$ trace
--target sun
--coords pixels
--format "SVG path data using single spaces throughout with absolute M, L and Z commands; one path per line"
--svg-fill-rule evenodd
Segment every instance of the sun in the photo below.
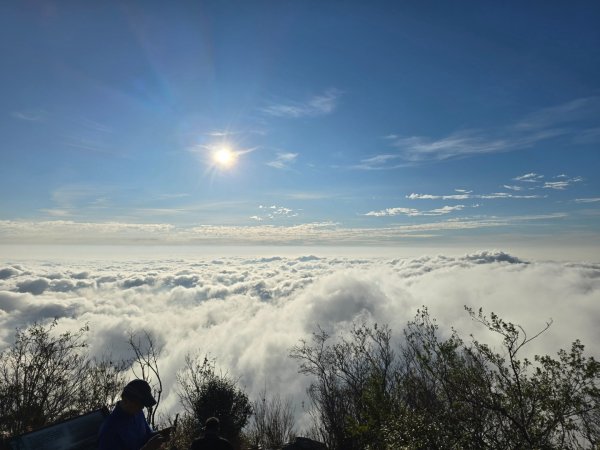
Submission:
M 235 164 L 236 160 L 236 155 L 230 148 L 226 147 L 222 147 L 215 150 L 212 154 L 212 159 L 214 164 L 220 168 L 225 169 L 231 168 Z

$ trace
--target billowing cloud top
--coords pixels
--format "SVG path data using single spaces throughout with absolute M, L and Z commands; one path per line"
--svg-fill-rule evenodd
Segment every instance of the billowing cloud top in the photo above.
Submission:
M 179 408 L 175 390 L 175 375 L 188 353 L 212 354 L 222 368 L 239 378 L 252 397 L 266 384 L 272 389 L 293 397 L 300 405 L 308 380 L 297 373 L 297 366 L 288 356 L 290 348 L 320 326 L 333 333 L 345 330 L 356 320 L 389 324 L 399 338 L 406 323 L 422 305 L 427 305 L 444 330 L 453 326 L 465 333 L 483 333 L 462 310 L 464 305 L 496 312 L 506 319 L 519 323 L 532 332 L 541 329 L 549 318 L 555 319 L 551 330 L 532 344 L 531 351 L 550 353 L 578 338 L 591 345 L 600 338 L 596 320 L 600 313 L 600 264 L 584 264 L 524 261 L 516 256 L 497 251 L 484 251 L 460 257 L 431 256 L 409 259 L 370 258 L 360 259 L 307 256 L 296 258 L 274 256 L 267 258 L 175 258 L 147 261 L 114 260 L 69 262 L 27 261 L 0 263 L 0 350 L 10 344 L 15 328 L 58 317 L 60 329 L 75 329 L 88 322 L 91 329 L 91 353 L 98 356 L 129 357 L 126 341 L 127 331 L 149 330 L 166 347 L 160 361 L 165 384 L 164 408 L 172 412 Z

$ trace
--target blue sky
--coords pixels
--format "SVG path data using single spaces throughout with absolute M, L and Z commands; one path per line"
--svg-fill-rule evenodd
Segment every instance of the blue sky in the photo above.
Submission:
M 416 245 L 475 242 L 487 245 L 600 245 L 600 57 L 600 7 L 592 2 L 319 2 L 315 1 L 73 2 L 4 2 L 0 8 L 0 53 L 3 68 L 0 72 L 0 192 L 0 243 L 196 243 Z

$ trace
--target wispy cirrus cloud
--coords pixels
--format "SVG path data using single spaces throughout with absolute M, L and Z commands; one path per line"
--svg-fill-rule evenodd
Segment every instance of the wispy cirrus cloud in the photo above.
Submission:
M 591 97 L 579 98 L 562 104 L 540 109 L 527 115 L 515 124 L 515 128 L 524 129 L 538 129 L 556 126 L 567 123 L 585 120 L 597 114 L 600 109 L 600 97 L 593 96 Z
M 506 151 L 512 144 L 505 139 L 499 138 L 492 138 L 483 134 L 482 131 L 468 130 L 466 131 L 460 131 L 439 139 L 434 139 L 421 136 L 416 136 L 397 138 L 392 141 L 392 146 L 398 148 L 402 159 L 412 162 L 417 162 L 435 160 L 444 160 L 457 157 Z
M 567 178 L 563 175 L 559 175 L 561 176 L 556 177 L 560 181 L 548 181 L 544 182 L 542 188 L 547 189 L 562 190 L 566 189 L 575 183 L 578 183 L 583 181 L 582 177 Z
M 190 197 L 190 193 L 162 193 L 164 194 L 159 194 L 157 197 L 158 200 L 170 200 L 182 198 Z
M 285 153 L 277 153 L 275 159 L 266 163 L 269 166 L 278 169 L 288 169 L 296 160 L 298 156 L 298 153 L 287 152 Z
M 84 210 L 97 209 L 105 208 L 110 202 L 109 195 L 113 188 L 88 185 L 82 185 L 75 184 L 71 185 L 63 185 L 53 190 L 50 195 L 53 205 L 47 208 L 42 208 L 38 210 L 50 216 L 57 217 L 65 217 L 72 216 Z
M 32 122 L 36 122 L 44 120 L 47 116 L 47 112 L 43 110 L 37 109 L 38 110 L 33 110 L 13 111 L 10 115 L 14 118 L 20 120 Z
M 544 177 L 545 176 L 532 172 L 531 173 L 527 173 L 517 177 L 513 178 L 514 181 L 532 183 L 541 182 Z
M 411 193 L 405 197 L 412 200 L 454 200 L 477 199 L 532 199 L 543 198 L 546 196 L 540 195 L 519 195 L 503 192 L 495 192 L 497 193 L 483 194 L 457 194 L 443 195 L 423 194 Z
M 595 197 L 593 198 L 578 198 L 574 200 L 577 203 L 596 203 L 600 202 L 600 197 Z
M 239 132 L 227 130 L 213 130 L 206 133 L 204 133 L 208 136 L 213 137 L 226 137 L 234 135 L 239 134 Z
M 390 145 L 398 150 L 397 154 L 384 153 L 362 161 L 351 168 L 370 170 L 403 167 L 396 162 L 396 158 L 411 164 L 439 161 L 495 153 L 514 151 L 532 147 L 538 143 L 565 136 L 574 143 L 578 143 L 582 134 L 594 138 L 600 137 L 596 131 L 585 134 L 587 130 L 597 130 L 597 117 L 600 112 L 600 97 L 590 97 L 574 100 L 558 106 L 541 109 L 525 116 L 516 122 L 503 127 L 483 129 L 475 129 L 459 130 L 438 138 L 426 136 L 410 136 L 391 134 L 384 137 Z M 590 120 L 595 122 L 590 124 Z
M 509 190 L 516 191 L 520 191 L 524 189 L 523 187 L 515 185 L 503 185 L 504 188 Z
M 445 215 L 456 211 L 460 211 L 464 209 L 466 205 L 457 205 L 453 206 L 446 206 L 426 211 L 422 211 L 412 208 L 399 207 L 391 208 L 387 208 L 383 210 L 369 212 L 364 214 L 365 216 L 384 217 L 403 215 L 412 217 L 421 216 L 436 216 Z
M 76 135 L 65 135 L 63 143 L 67 146 L 78 149 L 100 154 L 104 154 L 114 156 L 119 155 L 114 151 L 100 139 L 87 137 Z
M 380 154 L 369 158 L 363 159 L 357 164 L 350 166 L 351 169 L 372 170 L 387 170 L 394 169 L 407 166 L 407 163 L 397 163 L 401 159 L 401 155 L 395 154 Z
M 212 138 L 225 138 L 234 136 L 245 135 L 259 135 L 263 136 L 267 134 L 267 130 L 257 128 L 243 129 L 214 129 L 203 134 Z
M 282 195 L 287 198 L 295 200 L 317 200 L 330 199 L 339 195 L 328 192 L 318 192 L 300 191 L 298 192 L 291 192 L 283 193 Z
M 276 117 L 290 118 L 311 117 L 329 114 L 335 110 L 342 92 L 337 89 L 333 88 L 327 90 L 321 94 L 313 96 L 304 101 L 291 101 L 271 104 L 261 109 L 265 114 Z

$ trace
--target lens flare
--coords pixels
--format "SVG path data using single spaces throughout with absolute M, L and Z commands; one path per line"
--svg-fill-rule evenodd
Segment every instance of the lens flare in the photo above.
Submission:
M 226 147 L 223 147 L 216 150 L 212 155 L 213 163 L 217 166 L 221 168 L 226 169 L 232 167 L 235 163 L 236 158 L 236 154 L 230 149 Z

